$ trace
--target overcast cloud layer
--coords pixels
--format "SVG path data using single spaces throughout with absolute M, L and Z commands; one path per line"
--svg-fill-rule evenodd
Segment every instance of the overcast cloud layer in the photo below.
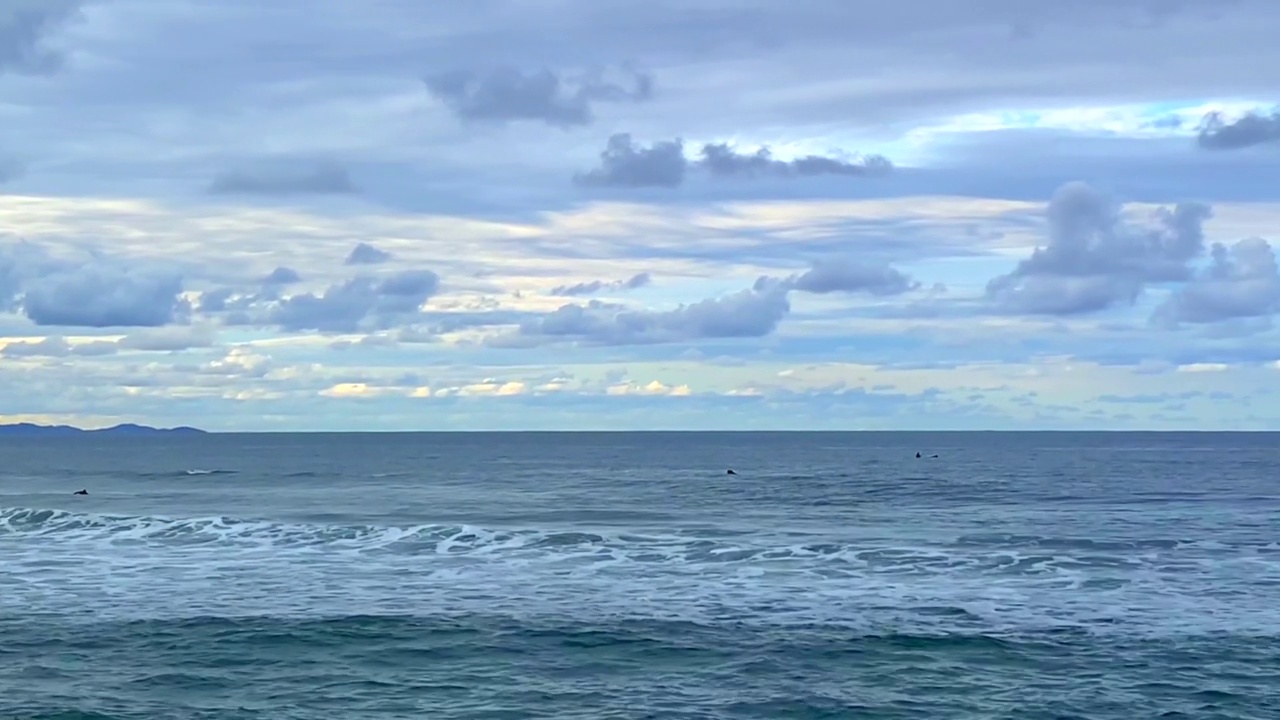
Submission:
M 1280 233 L 1280 11 L 1274 0 L 817 0 L 777 1 L 403 0 L 8 0 L 0 19 L 0 421 L 191 424 L 213 429 L 928 428 L 1273 428 L 1280 419 L 1280 276 L 1274 247 Z

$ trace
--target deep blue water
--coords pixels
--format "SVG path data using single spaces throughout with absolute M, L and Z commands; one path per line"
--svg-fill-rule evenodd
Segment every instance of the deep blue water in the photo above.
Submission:
M 186 439 L 0 440 L 0 718 L 1053 718 L 1268 718 L 1280 716 L 1280 436 L 1260 434 L 877 433 L 216 435 Z

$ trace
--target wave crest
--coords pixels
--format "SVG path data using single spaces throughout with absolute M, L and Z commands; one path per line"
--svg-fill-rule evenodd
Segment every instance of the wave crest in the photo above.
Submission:
M 1276 542 L 1254 543 L 1148 539 L 1133 541 L 989 533 L 910 543 L 786 532 L 743 535 L 705 530 L 670 529 L 649 533 L 582 528 L 489 528 L 466 524 L 428 524 L 395 526 L 289 523 L 218 516 L 186 518 L 98 514 L 49 509 L 0 508 L 0 536 L 36 542 L 105 545 L 117 551 L 131 546 L 176 550 L 206 547 L 251 552 L 342 553 L 469 558 L 473 560 L 535 561 L 571 564 L 653 566 L 696 568 L 739 566 L 755 572 L 800 571 L 825 578 L 864 576 L 874 574 L 953 576 L 959 574 L 1037 576 L 1076 584 L 1088 581 L 1081 571 L 1106 570 L 1106 582 L 1125 585 L 1135 578 L 1116 571 L 1143 568 L 1160 574 L 1179 568 L 1209 573 L 1223 560 L 1246 558 L 1272 566 L 1280 552 Z
M 167 547 L 175 549 L 202 546 L 268 551 L 381 553 L 501 559 L 525 556 L 543 561 L 687 566 L 784 565 L 840 574 L 869 569 L 908 571 L 944 571 L 955 566 L 956 559 L 943 549 L 884 547 L 801 534 L 746 537 L 693 530 L 671 530 L 654 534 L 593 532 L 575 529 L 494 529 L 465 524 L 425 524 L 409 526 L 335 525 L 272 522 L 225 517 L 177 518 L 97 514 L 48 509 L 0 508 L 0 534 L 61 543 L 104 543 L 116 548 L 131 546 Z
M 15 535 L 59 541 L 97 541 L 119 545 L 142 544 L 173 546 L 217 545 L 222 546 L 331 550 L 380 551 L 416 554 L 473 555 L 525 553 L 609 557 L 637 562 L 689 561 L 694 562 L 731 562 L 751 559 L 820 558 L 834 555 L 847 548 L 830 544 L 799 544 L 785 546 L 747 545 L 680 532 L 662 535 L 608 534 L 576 530 L 494 529 L 465 524 L 423 524 L 410 526 L 336 525 L 270 522 L 218 516 L 199 518 L 177 518 L 97 514 L 48 509 L 0 508 L 0 536 Z
M 479 551 L 511 544 L 552 546 L 586 544 L 603 538 L 581 533 L 542 533 L 535 531 L 497 531 L 465 525 L 426 524 L 408 527 L 384 527 L 369 525 L 328 525 L 272 522 L 217 516 L 198 518 L 178 518 L 97 514 L 48 509 L 0 508 L 0 535 L 8 534 L 68 539 L 149 542 L 167 544 L 195 544 L 270 545 L 274 547 L 329 546 L 371 549 L 399 544 L 431 544 L 440 552 Z

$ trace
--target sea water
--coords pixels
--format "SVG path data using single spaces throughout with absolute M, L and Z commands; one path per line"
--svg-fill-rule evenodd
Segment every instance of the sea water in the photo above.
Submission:
M 211 435 L 187 438 L 84 438 L 0 440 L 0 718 L 947 718 L 1234 718 L 1280 718 L 1280 436 L 1260 434 L 529 433 L 496 434 Z

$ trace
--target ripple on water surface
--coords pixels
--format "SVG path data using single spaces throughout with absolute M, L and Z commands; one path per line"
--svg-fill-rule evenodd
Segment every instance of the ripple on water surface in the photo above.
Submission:
M 1274 608 L 1280 583 L 1279 504 L 1258 469 L 1261 449 L 1235 449 L 1230 462 L 1204 450 L 1057 447 L 1065 440 L 1002 454 L 943 447 L 948 464 L 903 464 L 915 451 L 860 445 L 854 472 L 835 441 L 702 441 L 695 451 L 625 439 L 566 449 L 507 439 L 500 473 L 486 467 L 483 452 L 454 451 L 426 440 L 358 452 L 281 439 L 204 451 L 193 445 L 181 457 L 95 456 L 94 463 L 136 467 L 134 475 L 97 469 L 93 495 L 74 501 L 39 484 L 62 483 L 40 467 L 75 472 L 74 454 L 12 461 L 13 474 L 0 480 L 0 718 L 664 718 L 1137 718 L 1280 718 L 1280 615 Z M 712 464 L 718 442 L 741 474 L 693 477 L 688 466 Z

